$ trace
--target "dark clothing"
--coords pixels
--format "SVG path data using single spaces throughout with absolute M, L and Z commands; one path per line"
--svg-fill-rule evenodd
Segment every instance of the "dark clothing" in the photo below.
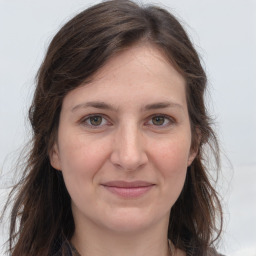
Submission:
M 55 249 L 51 256 L 81 256 L 77 251 L 73 245 L 66 239 L 62 240 L 58 240 L 55 245 Z

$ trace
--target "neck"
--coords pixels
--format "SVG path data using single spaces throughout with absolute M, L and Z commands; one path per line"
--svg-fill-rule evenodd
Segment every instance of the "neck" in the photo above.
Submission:
M 76 248 L 82 256 L 104 256 L 108 255 L 115 256 L 131 256 L 129 255 L 138 256 L 146 255 L 151 256 L 170 256 L 167 237 L 167 233 L 168 221 L 164 221 L 166 222 L 154 225 L 147 229 L 134 232 L 129 232 L 123 233 L 117 232 L 110 230 L 106 230 L 101 227 L 98 227 L 92 223 L 88 223 L 84 226 L 79 223 L 79 225 L 76 225 L 76 229 L 74 235 L 71 240 L 72 243 Z

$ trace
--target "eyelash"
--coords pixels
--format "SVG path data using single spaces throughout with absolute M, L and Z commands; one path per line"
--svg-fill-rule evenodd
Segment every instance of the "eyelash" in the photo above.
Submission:
M 93 129 L 98 129 L 106 125 L 109 126 L 111 125 L 111 121 L 110 123 L 107 118 L 104 115 L 100 114 L 92 114 L 90 115 L 89 115 L 84 118 L 80 121 L 81 124 Z M 93 125 L 86 122 L 91 120 L 89 119 L 94 117 L 98 117 L 102 118 L 103 121 L 104 119 L 107 124 L 101 125 L 103 124 L 97 125 Z
M 86 126 L 92 129 L 99 129 L 105 126 L 110 126 L 112 125 L 105 116 L 106 115 L 100 114 L 92 114 L 87 116 L 80 121 L 81 124 Z M 168 115 L 162 114 L 155 114 L 149 117 L 149 121 L 146 122 L 146 126 L 153 126 L 159 128 L 157 129 L 165 128 L 172 125 L 176 123 L 176 120 Z M 104 119 L 105 124 L 100 123 L 100 125 L 95 125 L 87 123 L 90 122 L 90 118 L 92 118 L 93 117 L 98 117 L 102 118 L 103 121 Z M 164 122 L 168 121 L 166 122 L 168 123 L 157 125 L 153 124 L 153 118 L 157 118 L 156 117 L 164 118 Z M 147 124 L 150 122 L 151 122 L 151 124 Z
M 176 123 L 176 120 L 174 118 L 164 114 L 154 114 L 152 117 L 151 115 L 149 120 L 152 122 L 153 118 L 160 117 L 160 118 L 164 118 L 164 122 L 168 121 L 167 122 L 169 123 L 163 125 L 159 125 L 149 124 L 155 127 L 157 127 L 161 129 L 162 128 L 164 128 Z

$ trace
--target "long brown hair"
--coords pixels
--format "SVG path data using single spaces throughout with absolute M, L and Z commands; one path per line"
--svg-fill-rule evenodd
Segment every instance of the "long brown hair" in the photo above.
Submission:
M 113 0 L 98 4 L 80 13 L 62 27 L 52 40 L 49 47 L 44 60 L 37 74 L 37 84 L 29 115 L 33 133 L 31 149 L 21 180 L 14 187 L 10 195 L 9 200 L 13 197 L 14 201 L 11 214 L 9 244 L 9 252 L 14 256 L 39 256 L 51 254 L 61 234 L 69 240 L 72 236 L 75 228 L 71 208 L 71 200 L 65 186 L 61 172 L 55 169 L 50 165 L 49 154 L 55 140 L 58 127 L 59 117 L 63 99 L 67 93 L 90 80 L 91 76 L 112 57 L 119 52 L 139 42 L 146 42 L 158 47 L 186 80 L 186 92 L 188 108 L 192 132 L 192 147 L 197 148 L 199 152 L 192 164 L 188 169 L 185 183 L 182 192 L 171 211 L 168 234 L 169 239 L 179 248 L 187 251 L 193 249 L 196 256 L 203 256 L 213 241 L 219 237 L 222 226 L 222 210 L 216 191 L 211 183 L 207 167 L 207 161 L 209 150 L 204 149 L 208 145 L 212 151 L 218 167 L 219 159 L 219 151 L 216 137 L 210 125 L 211 121 L 206 111 L 204 100 L 204 96 L 207 80 L 198 55 L 182 26 L 173 15 L 161 8 L 152 6 L 140 6 L 131 1 L 125 0 Z

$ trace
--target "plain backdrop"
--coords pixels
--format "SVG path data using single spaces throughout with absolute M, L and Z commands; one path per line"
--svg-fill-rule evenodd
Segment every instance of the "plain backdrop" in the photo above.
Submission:
M 156 4 L 168 9 L 179 18 L 190 36 L 200 55 L 209 78 L 209 92 L 207 96 L 207 105 L 216 122 L 216 126 L 223 153 L 223 164 L 219 190 L 223 198 L 225 223 L 223 237 L 220 250 L 227 255 L 238 256 L 256 256 L 256 250 L 256 120 L 256 0 L 250 0 L 172 0 L 150 1 L 143 0 L 139 2 Z M 29 137 L 29 127 L 27 119 L 27 111 L 30 104 L 34 88 L 34 78 L 51 39 L 60 27 L 78 12 L 99 1 L 85 0 L 46 0 L 42 1 L 24 0 L 0 0 L 0 170 L 2 174 L 0 181 L 0 192 L 1 206 L 6 196 L 6 188 L 11 178 L 10 170 L 20 150 Z M 6 228 L 2 227 L 0 235 L 0 247 L 6 237 Z

